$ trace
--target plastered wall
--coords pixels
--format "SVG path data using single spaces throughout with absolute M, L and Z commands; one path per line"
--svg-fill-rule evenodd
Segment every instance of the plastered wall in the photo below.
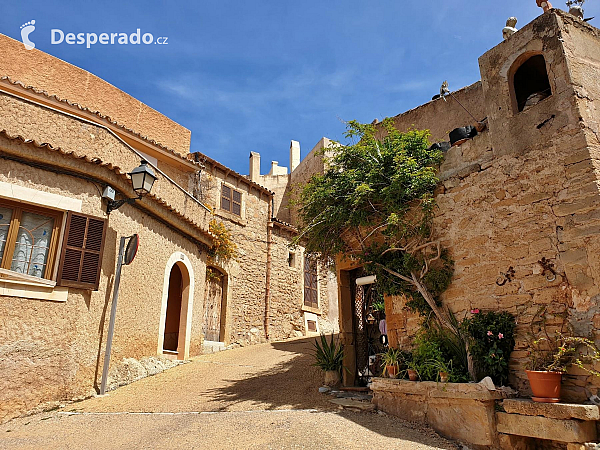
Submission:
M 70 288 L 67 302 L 55 302 L 13 297 L 0 297 L 0 374 L 0 421 L 24 412 L 46 401 L 63 400 L 92 393 L 101 376 L 117 254 L 120 237 L 138 233 L 140 237 L 139 251 L 133 263 L 123 269 L 111 361 L 115 363 L 126 357 L 138 358 L 156 354 L 160 331 L 159 327 L 165 266 L 170 256 L 176 252 L 184 254 L 193 268 L 196 281 L 193 297 L 190 354 L 195 356 L 201 352 L 202 335 L 201 331 L 206 253 L 200 251 L 197 245 L 135 207 L 126 205 L 110 215 L 101 274 L 100 288 L 95 292 Z M 83 213 L 105 218 L 98 188 L 96 183 L 49 172 L 12 161 L 2 160 L 0 167 L 0 181 L 81 200 Z M 19 144 L 23 153 L 33 149 L 26 144 Z M 80 162 L 81 171 L 89 170 L 89 163 Z M 1 141 L 0 150 L 15 143 Z

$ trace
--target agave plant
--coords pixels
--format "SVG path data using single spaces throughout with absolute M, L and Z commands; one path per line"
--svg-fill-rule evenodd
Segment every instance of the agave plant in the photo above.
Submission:
M 324 371 L 340 371 L 343 366 L 343 359 L 344 355 L 343 350 L 343 345 L 339 341 L 335 341 L 332 333 L 330 342 L 328 342 L 325 334 L 320 334 L 320 344 L 318 339 L 314 341 L 315 350 L 314 355 L 316 360 L 314 365 L 320 368 Z

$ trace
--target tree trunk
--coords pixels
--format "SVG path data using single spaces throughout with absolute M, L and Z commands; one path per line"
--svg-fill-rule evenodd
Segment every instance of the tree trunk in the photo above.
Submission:
M 411 273 L 413 284 L 426 301 L 431 308 L 436 317 L 442 326 L 444 327 L 454 334 L 460 335 L 460 331 L 452 322 L 446 313 L 436 304 L 435 300 L 426 287 L 420 282 L 415 273 Z M 465 347 L 467 358 L 468 371 L 473 381 L 477 381 L 473 360 L 470 351 L 468 340 L 465 339 Z

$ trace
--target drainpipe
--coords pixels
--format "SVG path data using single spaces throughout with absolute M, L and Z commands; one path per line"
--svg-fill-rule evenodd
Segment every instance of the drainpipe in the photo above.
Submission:
M 266 340 L 269 340 L 269 323 L 270 301 L 270 291 L 272 256 L 272 249 L 271 251 L 272 240 L 273 219 L 274 203 L 273 196 L 269 205 L 267 229 L 267 253 L 266 270 L 265 279 L 266 283 L 265 292 L 265 308 L 264 327 Z

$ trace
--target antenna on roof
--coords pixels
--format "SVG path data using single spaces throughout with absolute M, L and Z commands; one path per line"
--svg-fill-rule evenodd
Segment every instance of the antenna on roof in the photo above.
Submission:
M 440 91 L 440 97 L 444 99 L 444 101 L 447 101 L 445 96 L 450 95 L 477 123 L 481 123 L 480 121 L 476 119 L 466 107 L 450 92 L 448 82 L 444 81 L 441 86 Z

